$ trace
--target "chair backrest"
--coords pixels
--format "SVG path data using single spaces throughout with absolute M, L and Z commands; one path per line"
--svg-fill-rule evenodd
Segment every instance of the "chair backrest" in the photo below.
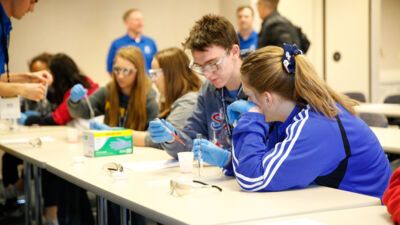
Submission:
M 388 121 L 385 115 L 384 114 L 376 113 L 360 113 L 359 115 L 362 120 L 369 126 L 378 127 L 382 127 L 387 128 L 388 126 Z
M 400 104 L 400 95 L 389 95 L 391 96 L 387 96 L 384 100 L 384 103 L 395 104 Z
M 366 102 L 366 99 L 363 93 L 359 92 L 348 92 L 344 93 L 344 94 L 352 99 L 356 100 L 360 102 L 364 102 L 362 103 Z

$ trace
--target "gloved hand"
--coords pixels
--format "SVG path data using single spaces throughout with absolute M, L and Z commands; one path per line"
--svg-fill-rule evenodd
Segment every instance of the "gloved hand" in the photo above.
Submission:
M 28 116 L 23 113 L 21 113 L 20 116 L 22 116 L 18 119 L 18 123 L 22 125 L 25 125 L 26 119 L 27 121 Z
M 111 127 L 105 124 L 94 121 L 90 121 L 89 124 L 89 128 L 92 130 L 118 130 L 123 129 L 125 128 L 119 127 Z
M 166 128 L 167 126 L 169 130 L 174 133 L 175 131 L 174 127 L 163 119 L 160 120 L 150 121 L 148 130 L 150 134 L 151 140 L 157 143 L 166 142 L 168 142 L 174 140 L 174 138 Z
M 221 168 L 226 164 L 230 156 L 230 152 L 219 147 L 207 140 L 203 139 L 194 139 L 193 143 L 192 152 L 194 152 L 194 155 L 196 159 L 198 159 L 200 154 L 203 161 L 204 161 L 210 164 L 215 165 Z
M 23 113 L 28 117 L 31 116 L 40 116 L 40 113 L 34 110 L 28 110 Z
M 70 95 L 70 100 L 74 102 L 76 102 L 82 99 L 86 95 L 88 91 L 84 88 L 82 84 L 76 84 L 72 87 Z
M 28 117 L 31 116 L 40 116 L 40 115 L 37 111 L 31 110 L 27 110 L 29 111 L 26 111 L 22 113 L 21 112 L 21 116 L 18 120 L 18 123 L 22 125 L 25 125 L 25 123 Z
M 232 124 L 239 119 L 240 115 L 244 113 L 249 111 L 249 110 L 257 105 L 254 103 L 243 100 L 238 100 L 234 102 L 227 107 L 228 120 L 229 124 Z

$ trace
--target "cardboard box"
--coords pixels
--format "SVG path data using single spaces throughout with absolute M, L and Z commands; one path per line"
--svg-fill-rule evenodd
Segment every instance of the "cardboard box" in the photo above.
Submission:
M 92 157 L 96 157 L 116 155 L 129 154 L 133 153 L 133 149 L 132 130 L 123 129 L 121 130 L 85 130 L 83 133 L 83 138 L 84 152 L 85 156 Z

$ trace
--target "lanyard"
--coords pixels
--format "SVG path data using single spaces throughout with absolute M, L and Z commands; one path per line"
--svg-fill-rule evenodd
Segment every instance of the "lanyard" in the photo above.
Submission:
M 121 127 L 125 127 L 127 117 L 128 111 L 129 110 L 125 109 L 124 117 L 122 119 L 120 114 L 118 119 L 119 125 L 117 126 Z
M 3 15 L 0 15 L 0 20 L 2 28 L 1 42 L 4 55 L 5 65 L 6 63 L 6 68 L 7 78 L 8 82 L 10 82 L 9 75 L 9 57 L 8 50 L 9 36 L 7 37 L 6 35 L 5 28 L 3 20 Z
M 228 134 L 229 135 L 229 139 L 231 139 L 232 133 L 232 127 L 229 123 L 228 121 L 227 108 L 225 97 L 224 90 L 222 87 L 220 90 L 221 94 L 221 98 L 222 106 L 224 121 L 226 125 Z M 234 101 L 238 100 L 238 95 L 239 97 L 242 91 L 242 87 L 241 84 L 238 92 L 236 96 Z

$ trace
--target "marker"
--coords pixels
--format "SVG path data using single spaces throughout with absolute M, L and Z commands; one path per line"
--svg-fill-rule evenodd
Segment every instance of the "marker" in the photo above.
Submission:
M 186 146 L 180 138 L 165 125 L 159 118 L 156 118 L 155 120 L 161 123 L 164 128 L 166 128 L 167 131 L 177 140 L 184 146 Z

